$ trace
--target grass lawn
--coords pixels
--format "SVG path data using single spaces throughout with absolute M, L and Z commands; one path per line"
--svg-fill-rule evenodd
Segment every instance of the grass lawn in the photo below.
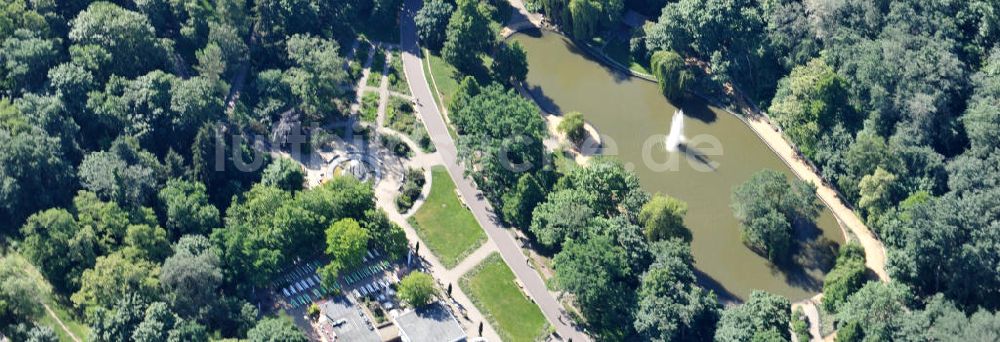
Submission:
M 475 219 L 471 212 L 461 203 L 455 191 L 455 186 L 444 166 L 433 166 L 432 171 L 432 185 L 430 193 L 425 201 L 413 216 L 411 221 L 418 234 L 428 247 L 440 260 L 445 267 L 450 268 L 454 267 L 465 257 L 481 245 L 486 239 L 486 235 Z
M 488 319 L 504 340 L 515 341 L 536 341 L 550 330 L 547 322 L 539 308 L 525 296 L 514 281 L 514 275 L 497 253 L 493 253 L 478 266 L 462 277 L 459 284 L 463 290 Z
M 439 108 L 446 108 L 459 86 L 461 76 L 453 66 L 447 62 L 440 56 L 427 51 L 425 54 L 429 62 L 430 71 L 429 76 L 432 76 L 429 81 L 435 83 L 431 85 L 432 90 L 436 89 L 444 103 L 438 103 Z
M 82 341 L 89 341 L 90 328 L 72 316 L 67 309 L 50 297 L 46 298 L 46 302 L 67 328 L 77 337 Z M 73 341 L 70 337 L 53 318 L 46 313 L 39 321 L 40 325 L 51 327 L 59 337 L 59 341 Z

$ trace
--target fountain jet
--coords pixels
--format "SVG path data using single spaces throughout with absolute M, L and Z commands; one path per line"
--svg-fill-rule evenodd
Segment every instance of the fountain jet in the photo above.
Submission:
M 666 149 L 670 152 L 674 152 L 678 151 L 679 146 L 684 143 L 686 139 L 683 134 L 684 124 L 684 115 L 682 110 L 678 110 L 673 115 L 669 132 L 665 140 Z

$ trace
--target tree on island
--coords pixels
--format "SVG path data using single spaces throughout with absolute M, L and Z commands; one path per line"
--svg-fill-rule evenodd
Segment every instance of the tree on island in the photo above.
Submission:
M 766 169 L 754 173 L 750 179 L 733 190 L 731 207 L 735 216 L 741 222 L 741 238 L 748 247 L 765 256 L 772 261 L 783 261 L 790 257 L 792 245 L 794 241 L 794 225 L 811 222 L 819 213 L 821 206 L 816 200 L 815 185 L 796 179 L 789 182 L 785 175 L 777 171 Z
M 400 299 L 412 306 L 417 307 L 423 306 L 429 304 L 437 293 L 433 278 L 429 274 L 421 272 L 413 272 L 404 277 L 400 282 L 398 286 Z
M 561 133 L 565 134 L 568 139 L 575 144 L 579 144 L 586 138 L 587 134 L 585 127 L 585 122 L 581 113 L 574 111 L 564 115 L 563 119 L 559 124 L 557 128 Z

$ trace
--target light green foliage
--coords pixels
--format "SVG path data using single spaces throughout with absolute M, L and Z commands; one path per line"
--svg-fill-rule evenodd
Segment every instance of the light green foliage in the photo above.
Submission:
M 371 237 L 368 231 L 360 226 L 356 220 L 348 218 L 333 223 L 326 231 L 326 254 L 331 257 L 331 264 L 337 264 L 336 269 L 344 269 L 360 265 L 367 251 L 367 247 Z
M 92 228 L 78 225 L 73 215 L 63 209 L 51 209 L 33 214 L 21 229 L 24 239 L 21 246 L 21 251 L 26 258 L 38 267 L 40 271 L 53 285 L 56 290 L 62 293 L 71 293 L 79 286 L 79 279 L 84 270 L 92 266 L 95 260 L 98 249 L 96 238 Z
M 344 62 L 338 53 L 339 46 L 335 40 L 323 39 L 305 35 L 294 35 L 287 40 L 287 47 L 288 57 L 295 65 L 286 71 L 283 79 L 298 100 L 298 106 L 311 120 L 320 121 L 341 113 L 339 102 L 349 92 L 342 85 L 347 83 L 349 76 L 343 67 Z
M 137 225 L 130 225 L 127 230 L 123 241 L 125 246 L 123 250 L 125 254 L 132 258 L 147 260 L 156 263 L 161 263 L 165 258 L 171 254 L 171 248 L 164 229 L 160 227 L 156 227 L 143 224 Z
M 570 14 L 572 19 L 572 32 L 574 37 L 585 41 L 593 38 L 596 34 L 601 22 L 601 3 L 591 0 L 570 0 L 568 5 Z
M 839 124 L 846 127 L 857 128 L 861 120 L 857 116 L 849 103 L 846 81 L 821 59 L 817 58 L 804 65 L 795 67 L 790 74 L 779 82 L 777 92 L 769 110 L 769 115 L 781 126 L 783 131 L 807 158 L 815 157 L 818 141 L 824 132 Z
M 861 180 L 858 187 L 860 196 L 858 203 L 859 207 L 865 210 L 869 218 L 878 217 L 891 207 L 896 202 L 899 195 L 897 180 L 897 176 L 879 167 L 873 173 L 865 176 Z
M 42 279 L 37 278 L 37 273 L 33 276 L 29 270 L 34 269 L 25 259 L 15 254 L 8 254 L 0 257 L 0 326 L 7 332 L 14 324 L 27 323 L 37 320 L 44 312 L 42 305 L 43 296 L 51 289 L 41 285 Z
M 49 32 L 49 26 L 43 15 L 39 13 L 31 7 L 29 7 L 29 1 L 23 0 L 12 0 L 0 5 L 0 41 L 5 40 L 14 34 L 17 29 L 25 29 L 31 32 L 35 32 L 42 36 L 46 36 Z
M 110 307 L 121 298 L 129 294 L 134 294 L 146 299 L 156 298 L 159 293 L 159 282 L 158 277 L 160 269 L 158 265 L 145 260 L 132 259 L 119 251 L 106 256 L 98 257 L 93 268 L 83 272 L 80 282 L 80 290 L 72 295 L 71 300 L 77 308 L 92 313 L 94 309 L 101 307 Z
M 746 303 L 723 311 L 715 335 L 715 341 L 725 342 L 748 341 L 789 341 L 790 301 L 786 298 L 760 291 L 753 291 Z
M 735 216 L 741 223 L 741 238 L 747 246 L 773 261 L 785 261 L 790 256 L 793 239 L 793 224 L 814 220 L 822 206 L 818 203 L 815 193 L 815 186 L 794 178 L 790 183 L 785 175 L 777 171 L 765 169 L 754 173 L 750 179 L 733 190 L 731 207 Z
M 683 220 L 687 210 L 687 204 L 681 200 L 665 195 L 657 194 L 652 197 L 642 208 L 639 213 L 638 221 L 643 227 L 644 233 L 648 241 L 652 242 L 676 238 L 686 241 L 691 241 L 691 233 L 684 224 Z
M 435 287 L 434 280 L 429 274 L 421 272 L 412 272 L 403 278 L 398 285 L 398 292 L 401 300 L 412 306 L 417 307 L 423 306 L 430 303 L 437 293 L 437 288 Z
M 682 98 L 690 83 L 694 81 L 694 77 L 692 73 L 686 65 L 684 60 L 680 55 L 673 51 L 658 51 L 652 54 L 650 62 L 653 74 L 656 78 L 661 91 L 667 98 L 673 101 L 677 101 Z
M 563 117 L 557 128 L 562 133 L 572 142 L 578 144 L 583 142 L 583 139 L 587 137 L 588 133 L 585 128 L 585 122 L 581 113 L 576 111 L 566 113 Z

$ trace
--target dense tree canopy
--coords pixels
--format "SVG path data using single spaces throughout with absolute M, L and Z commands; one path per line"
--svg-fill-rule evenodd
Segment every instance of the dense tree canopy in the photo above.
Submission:
M 777 171 L 766 169 L 754 173 L 750 179 L 733 190 L 731 206 L 736 217 L 741 223 L 741 237 L 745 244 L 773 261 L 784 261 L 790 256 L 795 226 L 810 223 L 818 215 L 821 208 L 815 193 L 815 186 L 797 179 L 788 180 L 785 175 Z
M 754 291 L 745 303 L 723 311 L 715 335 L 715 341 L 731 342 L 740 341 L 790 341 L 790 336 L 788 328 L 791 310 L 789 300 L 780 296 L 760 291 Z

